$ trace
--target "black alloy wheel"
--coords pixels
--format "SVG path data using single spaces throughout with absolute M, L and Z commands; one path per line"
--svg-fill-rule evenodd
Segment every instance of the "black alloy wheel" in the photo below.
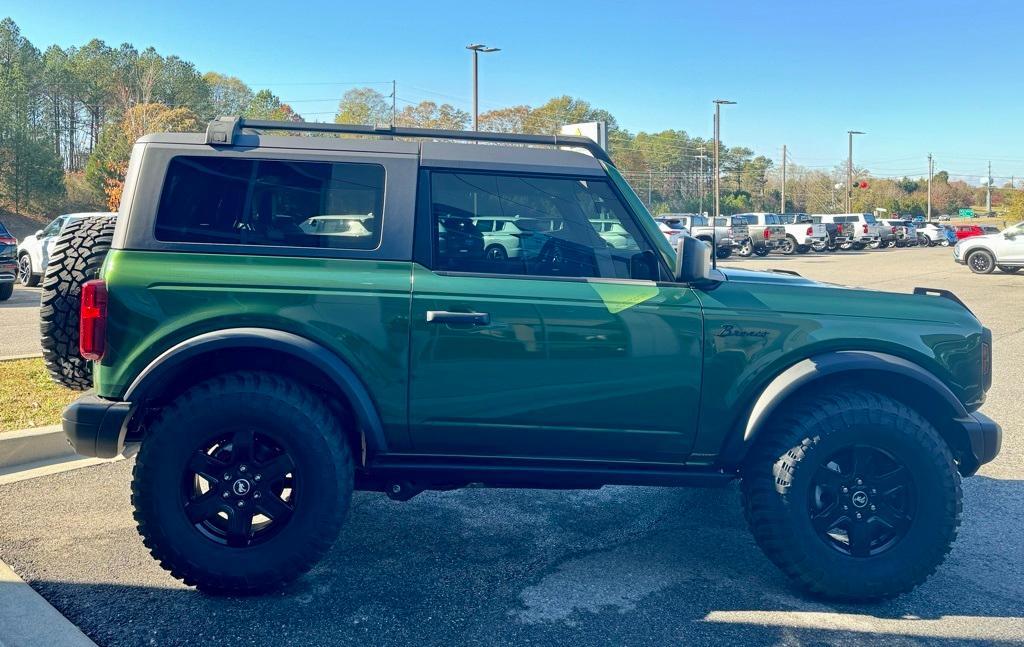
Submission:
M 812 525 L 822 541 L 842 554 L 857 558 L 879 555 L 892 547 L 904 537 L 912 522 L 916 503 L 916 495 L 910 471 L 887 452 L 879 448 L 862 445 L 855 445 L 839 451 L 818 468 L 813 477 L 809 491 L 808 509 Z

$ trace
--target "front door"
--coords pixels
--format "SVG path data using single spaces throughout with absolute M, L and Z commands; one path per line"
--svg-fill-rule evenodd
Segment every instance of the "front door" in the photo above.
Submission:
M 614 189 L 605 180 L 434 171 L 428 183 L 433 252 L 427 266 L 416 264 L 413 277 L 410 432 L 416 450 L 440 454 L 680 461 L 689 453 L 696 428 L 701 377 L 702 329 L 700 306 L 689 287 L 656 282 L 659 270 L 653 250 Z M 515 223 L 515 249 L 487 253 L 489 237 L 473 225 L 498 218 Z

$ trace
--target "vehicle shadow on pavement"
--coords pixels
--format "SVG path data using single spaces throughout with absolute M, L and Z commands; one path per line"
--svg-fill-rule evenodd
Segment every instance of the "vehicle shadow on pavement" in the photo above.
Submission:
M 165 574 L 151 559 L 135 533 L 125 495 L 130 460 L 122 464 L 80 471 L 108 491 L 91 494 L 87 483 L 77 483 L 74 510 L 90 510 L 88 515 L 67 514 L 57 536 L 46 534 L 38 517 L 66 506 L 44 488 L 0 489 L 0 499 L 21 500 L 28 513 L 0 505 L 0 554 L 46 598 L 101 645 L 206 643 L 333 644 L 359 641 L 374 644 L 650 644 L 722 642 L 752 644 L 922 641 L 932 644 L 1010 644 L 1024 635 L 1024 567 L 1018 558 L 1024 551 L 1021 523 L 1022 482 L 978 477 L 965 481 L 965 519 L 950 558 L 926 584 L 906 596 L 878 604 L 838 605 L 801 596 L 761 554 L 746 529 L 735 488 L 712 490 L 610 487 L 595 491 L 469 490 L 425 494 L 401 504 L 374 493 L 359 493 L 338 543 L 314 570 L 285 590 L 264 596 L 221 599 L 190 590 Z

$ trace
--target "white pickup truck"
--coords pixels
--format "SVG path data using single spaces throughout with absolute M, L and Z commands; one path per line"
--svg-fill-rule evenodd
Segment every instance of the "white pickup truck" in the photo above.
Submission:
M 828 233 L 825 224 L 815 224 L 809 214 L 798 213 L 794 214 L 779 214 L 775 217 L 786 230 L 786 239 L 779 245 L 778 250 L 784 254 L 791 255 L 795 253 L 805 254 L 812 249 L 822 249 L 828 244 Z
M 699 214 L 683 213 L 665 213 L 656 216 L 655 220 L 675 229 L 681 227 L 687 229 L 692 237 L 699 239 L 711 246 L 713 238 L 717 247 L 717 257 L 721 259 L 729 257 L 735 245 L 732 228 L 720 222 L 713 228 L 710 223 L 708 217 Z
M 882 227 L 872 213 L 849 213 L 847 214 L 814 214 L 821 217 L 821 222 L 842 224 L 844 233 L 849 237 L 847 242 L 839 246 L 843 249 L 855 249 L 859 250 L 873 244 L 877 247 L 882 237 Z
M 766 213 L 744 213 L 733 216 L 733 224 L 740 218 L 748 225 L 748 237 L 739 243 L 738 255 L 743 256 L 749 256 L 753 253 L 759 256 L 766 256 L 771 250 L 779 247 L 786 239 L 786 230 L 779 222 L 778 214 Z

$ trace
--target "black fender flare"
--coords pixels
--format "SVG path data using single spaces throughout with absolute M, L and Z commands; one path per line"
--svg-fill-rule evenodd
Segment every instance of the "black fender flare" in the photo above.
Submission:
M 361 379 L 344 360 L 321 344 L 299 335 L 275 329 L 249 327 L 225 329 L 201 334 L 176 344 L 159 355 L 140 372 L 128 388 L 123 399 L 134 404 L 144 402 L 157 394 L 160 388 L 179 366 L 192 359 L 209 352 L 226 349 L 261 349 L 277 351 L 290 355 L 317 368 L 346 396 L 362 433 L 368 455 L 387 452 L 387 445 L 382 423 L 374 403 Z
M 828 352 L 803 359 L 781 372 L 765 386 L 754 400 L 724 443 L 720 459 L 725 466 L 736 467 L 741 463 L 747 452 L 778 408 L 788 397 L 803 387 L 846 373 L 865 371 L 876 373 L 887 373 L 904 380 L 912 380 L 941 399 L 952 413 L 951 419 L 966 419 L 971 416 L 958 398 L 938 377 L 919 365 L 904 358 L 881 352 L 852 350 Z

